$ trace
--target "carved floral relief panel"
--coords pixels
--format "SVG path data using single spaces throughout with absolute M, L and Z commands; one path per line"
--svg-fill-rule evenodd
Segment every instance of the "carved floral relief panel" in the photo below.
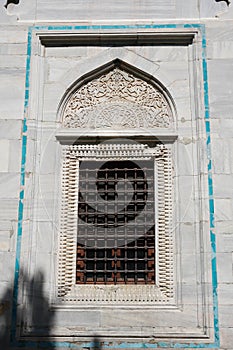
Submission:
M 66 128 L 88 128 L 95 129 L 102 128 L 106 129 L 111 128 L 117 129 L 154 128 L 172 128 L 172 111 L 164 95 L 153 85 L 129 73 L 118 68 L 116 68 L 89 82 L 81 87 L 71 96 L 66 104 L 63 116 L 63 126 Z

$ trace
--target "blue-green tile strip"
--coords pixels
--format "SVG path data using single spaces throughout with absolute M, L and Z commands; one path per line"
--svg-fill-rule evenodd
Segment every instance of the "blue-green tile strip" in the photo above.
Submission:
M 21 162 L 20 190 L 18 209 L 18 217 L 17 236 L 16 249 L 15 268 L 14 279 L 13 294 L 12 315 L 11 326 L 12 324 L 10 339 L 11 337 L 11 343 L 15 344 L 16 340 L 17 312 L 18 289 L 19 285 L 20 256 L 21 252 L 21 244 L 22 234 L 23 218 L 25 182 L 25 171 L 26 161 L 27 139 L 27 122 L 26 118 L 28 106 L 29 98 L 29 81 L 30 71 L 31 49 L 31 28 L 29 28 L 28 35 L 27 49 L 26 72 L 25 88 L 24 107 L 24 118 L 22 124 L 22 129 Z
M 18 347 L 39 348 L 65 348 L 69 349 L 96 348 L 96 342 L 72 343 L 68 342 L 46 341 L 17 341 L 16 337 L 17 315 L 17 306 L 20 262 L 21 242 L 22 234 L 24 189 L 25 179 L 26 150 L 27 144 L 27 122 L 26 118 L 29 98 L 29 85 L 30 71 L 31 49 L 31 35 L 33 30 L 79 30 L 128 29 L 146 29 L 167 28 L 171 29 L 178 28 L 196 28 L 200 30 L 202 34 L 202 61 L 204 88 L 205 122 L 206 132 L 206 143 L 208 159 L 208 178 L 209 200 L 210 234 L 210 238 L 212 250 L 212 277 L 213 299 L 214 329 L 215 339 L 215 343 L 179 343 L 169 342 L 147 343 L 130 343 L 124 342 L 120 343 L 108 342 L 101 344 L 101 348 L 112 349 L 118 349 L 136 348 L 140 349 L 153 348 L 213 348 L 217 349 L 220 345 L 219 336 L 218 309 L 218 297 L 217 290 L 218 284 L 217 280 L 216 257 L 216 242 L 214 230 L 214 208 L 213 191 L 212 174 L 211 149 L 209 103 L 208 80 L 206 53 L 206 45 L 205 26 L 201 24 L 174 24 L 152 25 L 122 25 L 70 26 L 40 26 L 30 27 L 28 33 L 27 61 L 26 70 L 25 95 L 24 112 L 24 117 L 22 131 L 22 152 L 21 169 L 20 192 L 18 215 L 18 228 L 16 254 L 14 284 L 13 296 L 12 319 L 11 340 L 11 344 Z
M 208 162 L 208 174 L 209 208 L 210 232 L 210 237 L 212 252 L 211 260 L 212 270 L 212 278 L 213 300 L 214 329 L 215 331 L 215 342 L 219 348 L 220 345 L 219 329 L 218 312 L 218 286 L 217 273 L 216 250 L 216 236 L 214 231 L 215 227 L 214 218 L 215 214 L 214 210 L 213 187 L 212 167 L 211 152 L 211 143 L 210 124 L 209 101 L 208 78 L 207 62 L 206 47 L 206 41 L 205 28 L 203 25 L 202 30 L 202 67 L 203 71 L 204 91 L 205 122 L 206 132 L 206 142 Z

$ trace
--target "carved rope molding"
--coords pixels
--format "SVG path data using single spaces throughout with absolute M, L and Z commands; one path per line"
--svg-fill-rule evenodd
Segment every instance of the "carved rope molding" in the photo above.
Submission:
M 89 82 L 76 91 L 69 99 L 64 110 L 63 117 L 63 127 L 68 128 L 121 129 L 156 128 L 171 128 L 173 123 L 172 112 L 167 100 L 163 94 L 154 86 L 143 80 L 138 78 L 131 74 L 118 68 L 116 68 L 111 71 Z

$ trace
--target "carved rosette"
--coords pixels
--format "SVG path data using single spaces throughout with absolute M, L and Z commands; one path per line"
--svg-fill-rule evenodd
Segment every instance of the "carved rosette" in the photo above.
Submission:
M 63 126 L 67 128 L 114 129 L 157 128 L 171 128 L 173 122 L 171 109 L 164 95 L 155 87 L 147 82 L 132 75 L 118 68 L 116 68 L 98 78 L 91 81 L 79 88 L 69 99 L 65 107 L 63 115 Z

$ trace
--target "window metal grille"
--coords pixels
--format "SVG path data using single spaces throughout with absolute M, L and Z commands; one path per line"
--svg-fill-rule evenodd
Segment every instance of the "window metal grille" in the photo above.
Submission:
M 76 276 L 76 284 L 155 284 L 155 220 L 154 197 L 154 160 L 132 161 L 100 161 L 84 160 L 80 162 L 79 173 L 78 229 Z

